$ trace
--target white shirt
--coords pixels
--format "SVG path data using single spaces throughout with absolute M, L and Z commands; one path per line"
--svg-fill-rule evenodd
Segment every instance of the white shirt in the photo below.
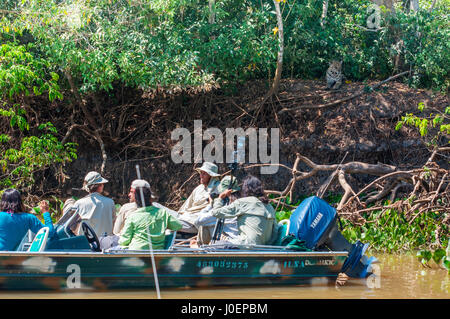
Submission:
M 98 193 L 94 192 L 76 201 L 73 206 L 76 208 L 78 213 L 83 221 L 87 221 L 88 223 L 93 229 L 95 233 L 98 237 L 103 236 L 105 232 L 108 235 L 112 235 L 113 225 L 113 216 L 115 208 L 114 202 L 113 200 Z M 81 230 L 80 228 L 79 235 L 80 235 Z
M 137 205 L 135 202 L 131 202 L 125 204 L 121 207 L 117 216 L 114 224 L 113 233 L 118 236 L 119 236 L 125 224 L 125 222 L 129 215 L 137 209 Z
M 198 185 L 192 192 L 191 194 L 178 211 L 180 215 L 179 219 L 189 221 L 193 223 L 197 218 L 196 213 L 198 213 L 203 209 L 208 206 L 209 200 L 209 193 L 215 186 L 219 184 L 218 180 L 212 177 L 211 180 L 206 188 L 203 184 Z
M 193 224 L 198 228 L 201 226 L 208 227 L 215 227 L 217 221 L 216 217 L 212 216 L 211 212 L 213 206 L 209 205 L 203 209 L 197 214 L 195 214 L 196 218 Z M 224 220 L 224 225 L 222 231 L 225 234 L 231 239 L 237 237 L 239 233 L 237 225 L 237 218 L 230 218 Z

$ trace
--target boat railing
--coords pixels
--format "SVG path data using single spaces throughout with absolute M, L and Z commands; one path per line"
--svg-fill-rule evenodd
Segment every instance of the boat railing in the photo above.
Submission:
M 244 245 L 238 249 L 230 249 L 222 247 L 214 247 L 213 245 L 209 245 L 209 247 L 177 247 L 166 250 L 153 250 L 155 255 L 180 254 L 201 254 L 207 255 L 209 254 L 214 255 L 218 254 L 237 255 L 256 255 L 265 254 L 308 255 L 339 255 L 345 256 L 349 253 L 345 251 L 301 251 L 289 249 L 285 247 L 280 247 L 274 246 L 268 247 L 264 245 L 255 245 L 250 246 Z M 150 255 L 150 250 L 140 250 L 118 249 L 111 248 L 103 251 L 103 254 L 112 255 Z

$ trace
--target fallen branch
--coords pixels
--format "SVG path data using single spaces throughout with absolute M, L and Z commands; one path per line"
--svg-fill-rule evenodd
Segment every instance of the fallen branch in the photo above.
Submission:
M 450 212 L 450 179 L 449 181 L 450 171 L 440 167 L 434 162 L 427 161 L 425 166 L 421 168 L 400 171 L 394 166 L 382 164 L 370 164 L 359 162 L 351 162 L 343 164 L 317 164 L 307 157 L 297 153 L 293 168 L 283 164 L 254 164 L 243 168 L 246 169 L 261 166 L 275 165 L 290 170 L 291 177 L 283 191 L 273 190 L 265 190 L 266 194 L 275 194 L 279 197 L 270 200 L 277 204 L 277 209 L 281 204 L 293 209 L 297 207 L 285 204 L 288 195 L 292 200 L 296 182 L 314 176 L 319 172 L 331 171 L 325 182 L 321 184 L 316 194 L 322 196 L 331 184 L 337 181 L 339 186 L 343 189 L 344 193 L 337 207 L 338 214 L 346 218 L 356 225 L 362 225 L 368 221 L 362 215 L 376 211 L 381 211 L 377 218 L 390 209 L 405 213 L 407 220 L 411 223 L 424 212 L 432 211 L 437 212 Z M 379 177 L 357 191 L 356 193 L 347 181 L 347 177 L 352 174 L 367 174 Z M 405 199 L 393 202 L 396 198 L 398 190 L 406 186 L 412 189 Z M 301 162 L 312 170 L 304 171 L 298 169 Z M 390 195 L 391 204 L 385 205 L 381 200 Z M 445 217 L 444 222 L 448 223 L 449 218 Z M 371 207 L 366 206 L 372 203 L 376 204 Z M 440 151 L 448 151 L 441 147 Z M 360 198 L 362 194 L 366 194 L 364 198 Z M 440 227 L 439 232 L 443 232 Z M 436 152 L 431 158 L 435 157 Z

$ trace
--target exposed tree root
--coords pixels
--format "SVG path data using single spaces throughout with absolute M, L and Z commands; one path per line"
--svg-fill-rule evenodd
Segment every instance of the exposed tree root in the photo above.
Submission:
M 343 164 L 319 165 L 299 153 L 292 168 L 285 165 L 276 164 L 250 165 L 244 168 L 250 168 L 255 166 L 276 165 L 291 171 L 292 176 L 284 190 L 280 191 L 274 190 L 266 190 L 266 194 L 275 194 L 280 196 L 275 200 L 279 203 L 288 197 L 292 198 L 292 193 L 296 183 L 301 180 L 312 177 L 321 171 L 328 171 L 332 172 L 326 180 L 318 189 L 316 194 L 321 197 L 329 186 L 337 180 L 345 193 L 337 206 L 338 214 L 357 225 L 362 225 L 367 221 L 363 215 L 376 211 L 384 212 L 390 209 L 405 213 L 408 222 L 411 223 L 424 212 L 441 212 L 443 216 L 442 224 L 438 228 L 435 235 L 438 244 L 443 246 L 439 239 L 444 225 L 450 226 L 450 170 L 439 167 L 433 160 L 438 152 L 434 151 L 423 167 L 409 170 L 399 170 L 393 166 L 382 164 L 370 164 L 358 162 L 350 162 Z M 366 174 L 379 176 L 356 193 L 346 179 L 352 174 Z M 412 190 L 407 193 L 405 199 L 394 201 L 397 197 L 398 190 L 407 186 Z M 301 161 L 312 169 L 307 172 L 299 171 L 298 166 Z M 448 148 L 440 148 L 440 152 L 449 152 Z M 389 195 L 388 206 L 384 203 Z

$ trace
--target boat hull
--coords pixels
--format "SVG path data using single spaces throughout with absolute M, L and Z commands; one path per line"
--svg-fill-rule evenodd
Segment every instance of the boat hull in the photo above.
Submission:
M 334 281 L 340 271 L 347 256 L 347 252 L 242 252 L 236 251 L 214 252 L 195 252 L 155 251 L 154 255 L 158 280 L 160 288 L 265 285 L 296 285 L 309 284 L 315 280 L 326 281 Z M 0 252 L 0 290 L 99 290 L 155 288 L 155 281 L 150 253 L 116 253 L 64 252 Z

